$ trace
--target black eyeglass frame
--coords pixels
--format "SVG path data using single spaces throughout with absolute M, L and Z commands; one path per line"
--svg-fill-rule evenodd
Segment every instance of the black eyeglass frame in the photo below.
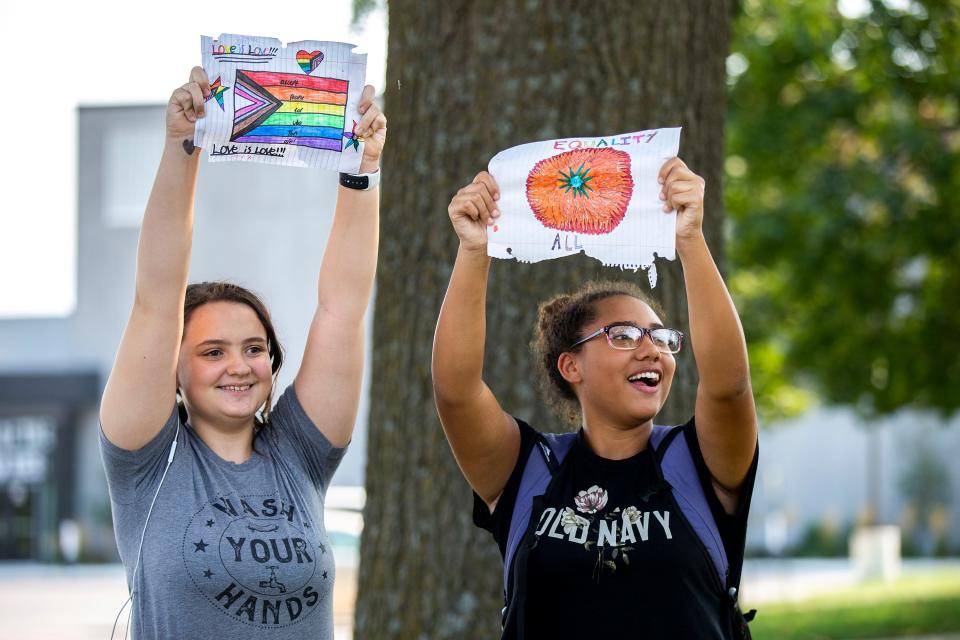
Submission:
M 619 350 L 633 350 L 638 349 L 645 336 L 650 336 L 651 341 L 658 349 L 662 353 L 667 353 L 672 355 L 678 353 L 682 347 L 684 334 L 678 330 L 662 327 L 646 328 L 623 322 L 617 322 L 600 328 L 596 331 L 572 344 L 566 349 L 569 351 L 602 334 L 606 335 L 607 341 L 611 348 Z M 641 332 L 636 347 L 619 347 L 614 344 L 609 332 L 612 328 L 622 326 L 630 327 Z M 668 331 L 677 335 L 677 349 L 674 351 L 667 350 L 660 348 L 654 340 L 652 335 L 654 331 Z

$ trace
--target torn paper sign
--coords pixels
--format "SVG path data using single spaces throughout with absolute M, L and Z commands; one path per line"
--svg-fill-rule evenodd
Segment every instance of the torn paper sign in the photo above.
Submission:
M 673 260 L 675 256 L 675 213 L 663 213 L 658 174 L 664 162 L 678 153 L 681 128 L 665 128 L 597 138 L 572 138 L 529 143 L 502 151 L 491 159 L 488 168 L 500 187 L 499 208 L 502 214 L 494 226 L 488 229 L 488 253 L 492 257 L 534 262 L 583 252 L 607 265 L 636 269 L 652 266 L 655 255 Z
M 353 53 L 354 45 L 336 42 L 314 41 L 293 42 L 285 46 L 278 39 L 224 34 L 218 39 L 201 36 L 203 66 L 212 85 L 205 107 L 205 117 L 197 121 L 194 144 L 208 151 L 210 161 L 241 160 L 292 166 L 311 167 L 355 173 L 359 171 L 364 142 L 355 133 L 354 128 L 360 119 L 357 109 L 365 81 L 366 55 Z

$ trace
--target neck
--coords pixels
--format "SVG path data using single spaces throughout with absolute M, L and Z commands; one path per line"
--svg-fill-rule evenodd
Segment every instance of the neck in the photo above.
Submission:
M 204 443 L 222 459 L 238 464 L 245 462 L 253 454 L 253 435 L 255 422 L 253 418 L 246 418 L 228 423 L 218 423 L 199 417 L 191 419 L 190 425 Z
M 627 429 L 613 425 L 601 419 L 590 419 L 584 412 L 583 419 L 583 431 L 587 443 L 595 454 L 602 458 L 613 460 L 625 459 L 635 455 L 647 447 L 653 424 L 652 419 Z

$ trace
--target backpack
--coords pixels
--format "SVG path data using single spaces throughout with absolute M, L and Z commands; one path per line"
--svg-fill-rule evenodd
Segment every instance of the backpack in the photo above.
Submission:
M 756 610 L 741 614 L 737 599 L 743 560 L 742 553 L 731 564 L 699 479 L 696 467 L 681 425 L 673 427 L 654 425 L 649 441 L 660 464 L 663 478 L 671 489 L 678 506 L 703 545 L 719 580 L 731 602 L 735 629 L 740 638 L 749 639 L 750 634 L 746 623 L 752 620 Z M 502 614 L 502 623 L 506 621 L 510 603 L 514 558 L 521 542 L 534 524 L 531 520 L 534 498 L 544 494 L 577 437 L 577 433 L 537 433 L 537 438 L 525 464 L 511 518 L 509 531 L 504 553 L 503 583 L 505 604 Z

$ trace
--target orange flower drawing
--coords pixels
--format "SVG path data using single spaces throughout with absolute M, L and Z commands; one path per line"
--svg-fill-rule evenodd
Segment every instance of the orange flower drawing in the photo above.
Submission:
M 589 148 L 565 152 L 539 161 L 528 176 L 526 184 L 527 199 L 536 218 L 546 227 L 562 231 L 596 235 L 609 233 L 619 225 L 626 213 L 633 190 L 630 157 L 626 152 L 610 148 Z

